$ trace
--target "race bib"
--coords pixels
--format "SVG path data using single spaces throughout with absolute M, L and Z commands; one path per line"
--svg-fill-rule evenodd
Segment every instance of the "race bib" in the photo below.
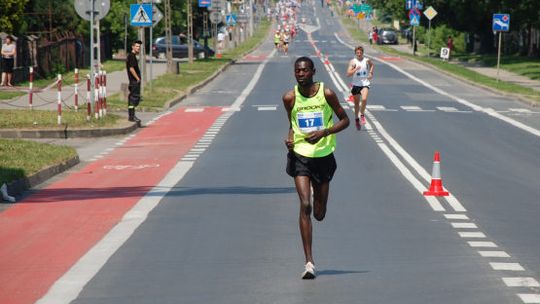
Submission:
M 314 131 L 323 129 L 323 113 L 321 112 L 309 112 L 305 113 L 297 113 L 297 118 L 298 126 L 301 132 L 306 134 Z
M 360 71 L 359 73 L 358 71 L 356 75 L 360 77 L 367 77 L 368 74 L 367 71 Z

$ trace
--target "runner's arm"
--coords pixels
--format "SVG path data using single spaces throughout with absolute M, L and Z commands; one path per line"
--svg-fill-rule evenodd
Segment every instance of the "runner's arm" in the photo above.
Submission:
M 289 128 L 287 138 L 284 142 L 285 142 L 286 147 L 290 150 L 292 150 L 294 146 L 293 134 L 291 118 L 291 114 L 295 99 L 294 92 L 293 90 L 292 90 L 285 93 L 282 98 L 284 106 L 286 110 L 287 116 L 289 123 Z
M 356 68 L 355 63 L 354 65 L 354 60 L 351 60 L 349 63 L 346 73 L 347 76 L 350 77 L 355 73 L 357 69 Z
M 331 89 L 325 88 L 324 94 L 327 102 L 331 107 L 333 111 L 336 115 L 338 117 L 339 121 L 331 127 L 326 129 L 311 132 L 305 139 L 308 143 L 314 144 L 318 142 L 322 138 L 328 136 L 328 135 L 337 133 L 347 128 L 350 122 L 348 117 L 345 111 L 342 107 L 336 95 Z

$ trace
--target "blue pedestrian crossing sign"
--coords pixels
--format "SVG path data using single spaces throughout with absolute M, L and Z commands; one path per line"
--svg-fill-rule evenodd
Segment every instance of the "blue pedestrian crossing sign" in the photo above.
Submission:
M 234 25 L 232 26 L 236 25 L 236 19 L 237 19 L 235 14 L 228 14 L 230 15 L 226 15 L 226 24 L 229 25 Z
M 413 26 L 418 26 L 420 22 L 419 23 L 420 16 L 418 15 L 412 15 L 410 18 L 410 25 Z
M 510 25 L 510 15 L 508 14 L 493 14 L 493 18 L 492 27 L 493 31 L 509 31 Z
M 133 26 L 153 26 L 152 17 L 153 12 L 152 8 L 152 4 L 130 4 L 130 24 Z

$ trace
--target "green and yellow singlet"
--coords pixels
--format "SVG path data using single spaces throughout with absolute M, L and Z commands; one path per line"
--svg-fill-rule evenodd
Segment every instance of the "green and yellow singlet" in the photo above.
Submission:
M 314 158 L 327 156 L 335 150 L 336 142 L 335 135 L 331 134 L 322 138 L 315 144 L 308 143 L 305 138 L 309 133 L 317 130 L 321 130 L 329 128 L 333 126 L 333 110 L 327 102 L 324 93 L 324 84 L 319 81 L 319 88 L 315 96 L 311 97 L 305 97 L 299 92 L 297 84 L 295 87 L 295 102 L 291 112 L 291 120 L 293 132 L 294 152 L 306 157 L 310 157 Z

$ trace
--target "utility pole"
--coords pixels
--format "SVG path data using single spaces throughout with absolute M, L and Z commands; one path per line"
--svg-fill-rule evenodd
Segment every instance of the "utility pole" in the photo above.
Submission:
M 188 0 L 187 3 L 187 26 L 188 34 L 187 32 L 188 46 L 188 60 L 190 64 L 193 63 L 194 58 L 193 57 L 193 21 L 192 4 L 192 0 Z
M 165 13 L 165 22 L 166 44 L 167 72 L 169 73 L 178 72 L 180 71 L 175 71 L 175 66 L 173 65 L 172 54 L 172 43 L 171 20 L 171 5 L 170 0 L 165 0 L 165 9 L 164 7 Z

